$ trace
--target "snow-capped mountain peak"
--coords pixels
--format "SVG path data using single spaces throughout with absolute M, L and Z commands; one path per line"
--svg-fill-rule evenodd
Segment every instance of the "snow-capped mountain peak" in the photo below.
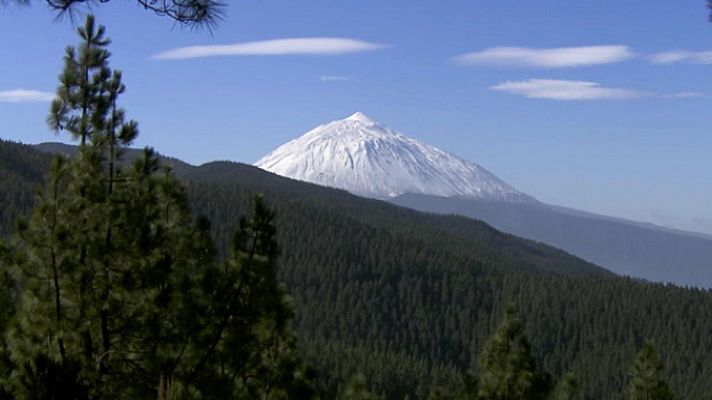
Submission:
M 425 194 L 447 197 L 456 196 L 494 200 L 520 202 L 531 202 L 536 200 L 516 190 L 479 165 L 399 133 L 376 122 L 361 112 L 356 112 L 349 117 L 321 125 L 303 135 L 279 147 L 255 163 L 259 167 L 277 174 L 295 179 L 343 189 L 365 197 L 388 198 L 408 193 Z
M 354 121 L 358 121 L 367 124 L 375 124 L 375 121 L 363 113 L 361 112 L 356 112 L 350 116 L 345 119 L 345 120 Z

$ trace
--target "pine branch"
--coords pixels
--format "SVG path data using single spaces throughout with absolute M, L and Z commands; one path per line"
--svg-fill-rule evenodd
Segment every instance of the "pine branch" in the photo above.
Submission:
M 223 20 L 227 2 L 220 0 L 136 0 L 139 6 L 161 17 L 166 17 L 173 20 L 179 24 L 193 28 L 206 28 L 210 30 Z M 88 8 L 96 4 L 108 3 L 111 0 L 45 0 L 51 9 L 57 11 L 59 16 L 64 15 L 68 15 L 72 20 L 74 14 L 80 6 Z M 29 4 L 29 0 L 15 0 L 21 4 Z

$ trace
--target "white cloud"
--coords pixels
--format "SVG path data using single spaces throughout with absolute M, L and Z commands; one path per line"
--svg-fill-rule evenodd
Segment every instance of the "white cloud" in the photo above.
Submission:
M 674 98 L 689 98 L 702 97 L 706 97 L 707 95 L 703 93 L 698 92 L 682 91 L 684 92 L 671 93 L 673 94 L 666 95 L 663 97 Z
M 603 87 L 599 83 L 586 81 L 566 80 L 534 79 L 520 81 L 508 81 L 492 87 L 490 89 L 523 95 L 528 98 L 537 98 L 567 101 L 609 99 L 622 99 L 638 97 L 641 93 L 627 89 Z
M 570 47 L 540 49 L 515 47 L 496 47 L 460 55 L 454 58 L 457 63 L 468 65 L 500 65 L 534 67 L 553 68 L 575 67 L 615 63 L 624 61 L 632 58 L 636 55 L 626 46 L 618 45 L 607 45 L 605 46 Z
M 712 51 L 696 51 L 674 50 L 654 54 L 649 57 L 653 63 L 666 64 L 681 62 L 704 64 L 712 64 Z
M 163 60 L 182 59 L 222 56 L 265 56 L 288 55 L 336 55 L 372 51 L 385 48 L 385 45 L 347 38 L 315 37 L 317 38 L 290 38 L 230 44 L 226 45 L 211 45 L 184 47 L 169 50 L 156 54 L 150 58 Z
M 345 81 L 350 80 L 350 78 L 345 76 L 328 75 L 324 75 L 319 78 L 319 80 L 324 82 L 331 81 Z
M 0 91 L 0 102 L 8 102 L 12 103 L 27 102 L 45 102 L 50 101 L 54 98 L 54 94 L 49 92 L 44 92 L 35 90 L 19 89 Z

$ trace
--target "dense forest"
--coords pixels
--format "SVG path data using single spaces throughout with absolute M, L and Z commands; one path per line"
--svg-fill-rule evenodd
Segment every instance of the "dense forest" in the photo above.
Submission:
M 187 176 L 194 211 L 210 218 L 219 243 L 231 226 L 221 227 L 224 216 L 245 211 L 250 193 L 263 192 L 277 214 L 277 225 L 283 228 L 277 238 L 283 248 L 279 274 L 295 297 L 297 312 L 296 328 L 309 360 L 321 371 L 342 371 L 340 379 L 331 380 L 332 386 L 356 371 L 363 371 L 375 388 L 392 398 L 411 392 L 423 397 L 430 385 L 454 379 L 447 369 L 463 370 L 473 362 L 500 319 L 507 300 L 515 301 L 537 356 L 543 367 L 559 375 L 571 370 L 580 380 L 585 399 L 622 399 L 630 360 L 646 338 L 651 338 L 661 351 L 678 395 L 684 398 L 705 398 L 712 369 L 712 357 L 704 351 L 712 344 L 712 292 L 646 283 L 626 278 L 612 278 L 609 273 L 555 249 L 498 232 L 483 223 L 459 217 L 427 215 L 350 195 L 344 192 L 291 181 L 248 166 L 220 162 L 197 168 L 192 176 Z M 353 354 L 346 362 L 341 354 L 345 350 Z M 324 349 L 333 349 L 329 358 Z
M 302 355 L 318 371 L 317 384 L 330 397 L 338 393 L 354 374 L 362 372 L 373 391 L 388 398 L 425 397 L 435 388 L 454 388 L 462 386 L 462 373 L 475 364 L 479 353 L 499 323 L 507 300 L 516 304 L 535 357 L 544 369 L 558 376 L 571 371 L 577 378 L 584 399 L 624 399 L 630 364 L 647 337 L 660 352 L 675 394 L 680 398 L 708 398 L 708 377 L 712 375 L 712 334 L 712 294 L 707 291 L 640 282 L 632 279 L 613 277 L 610 273 L 552 248 L 501 233 L 480 222 L 459 217 L 427 215 L 336 190 L 293 181 L 241 164 L 221 162 L 183 169 L 179 175 L 185 184 L 194 215 L 207 217 L 221 253 L 225 255 L 240 216 L 248 213 L 253 193 L 262 193 L 276 216 L 277 238 L 280 248 L 278 278 L 285 283 L 294 299 L 296 313 L 294 325 Z M 1 172 L 8 175 L 29 176 L 48 165 L 51 157 L 27 145 L 3 141 L 0 151 L 16 155 L 2 161 Z M 29 189 L 41 181 L 18 177 L 18 185 L 8 186 L 2 208 L 5 221 L 32 208 L 21 199 L 31 197 Z
M 535 399 L 534 390 L 573 399 L 574 378 L 583 399 L 670 398 L 666 386 L 639 380 L 650 371 L 669 378 L 672 394 L 681 399 L 709 399 L 712 365 L 712 292 L 625 279 L 554 248 L 499 232 L 484 223 L 462 217 L 430 215 L 351 195 L 346 192 L 293 181 L 242 164 L 219 162 L 193 167 L 166 159 L 178 181 L 151 150 L 123 152 L 136 135 L 135 126 L 114 103 L 123 88 L 120 76 L 109 71 L 104 56 L 97 60 L 97 79 L 90 82 L 98 100 L 93 109 L 81 106 L 82 91 L 60 89 L 49 123 L 73 133 L 80 145 L 72 157 L 53 158 L 29 145 L 0 141 L 0 222 L 8 244 L 20 243 L 15 250 L 2 246 L 3 323 L 2 383 L 28 398 L 43 398 L 30 383 L 41 379 L 50 393 L 55 382 L 79 382 L 85 398 L 100 398 L 101 390 L 134 398 L 151 398 L 154 381 L 162 397 L 175 390 L 160 372 L 170 370 L 181 390 L 196 398 L 307 398 L 316 392 L 327 398 L 352 394 L 363 387 L 384 398 L 422 398 L 462 394 L 467 398 Z M 31 308 L 58 291 L 47 285 L 56 254 L 66 262 L 55 265 L 66 273 L 54 286 L 64 285 L 66 302 L 52 300 L 36 309 Z M 499 391 L 497 375 L 512 372 L 520 395 L 487 395 Z M 103 30 L 84 29 L 85 44 L 101 56 Z M 660 397 L 636 397 L 638 387 L 657 387 Z M 65 79 L 80 64 L 67 52 Z M 55 358 L 40 358 L 46 345 Z M 498 357 L 509 360 L 503 370 Z M 101 302 L 87 301 L 87 292 Z M 69 78 L 62 84 L 82 84 Z

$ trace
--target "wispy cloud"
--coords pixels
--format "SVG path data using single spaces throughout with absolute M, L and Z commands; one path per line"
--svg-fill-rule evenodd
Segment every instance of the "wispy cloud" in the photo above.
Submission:
M 171 49 L 154 55 L 150 58 L 161 60 L 169 60 L 224 56 L 267 56 L 290 55 L 337 55 L 373 51 L 385 48 L 385 45 L 347 38 L 314 37 L 316 38 L 290 38 L 219 45 L 194 46 Z
M 618 45 L 606 45 L 604 46 L 570 47 L 540 49 L 536 48 L 508 47 L 495 47 L 460 55 L 454 58 L 455 62 L 465 65 L 497 65 L 552 68 L 576 67 L 606 64 L 621 62 L 632 58 L 636 55 L 626 46 Z
M 326 75 L 319 77 L 319 80 L 323 82 L 336 81 L 346 81 L 350 80 L 350 78 L 346 76 Z
M 507 92 L 522 95 L 528 98 L 535 98 L 565 101 L 590 100 L 613 99 L 624 99 L 638 97 L 642 95 L 640 92 L 626 89 L 605 87 L 598 83 L 589 81 L 567 80 L 534 79 L 519 81 L 508 81 L 491 87 L 492 90 Z
M 34 90 L 20 89 L 15 89 L 13 90 L 0 91 L 0 102 L 18 103 L 21 102 L 44 102 L 51 101 L 54 97 L 53 93 Z
M 707 94 L 699 92 L 683 91 L 684 92 L 679 92 L 666 95 L 662 97 L 681 99 L 682 98 L 692 98 L 703 97 L 707 97 Z
M 712 64 L 712 51 L 697 51 L 675 50 L 662 52 L 651 55 L 649 58 L 653 63 L 664 64 L 676 63 L 681 62 L 703 64 Z

